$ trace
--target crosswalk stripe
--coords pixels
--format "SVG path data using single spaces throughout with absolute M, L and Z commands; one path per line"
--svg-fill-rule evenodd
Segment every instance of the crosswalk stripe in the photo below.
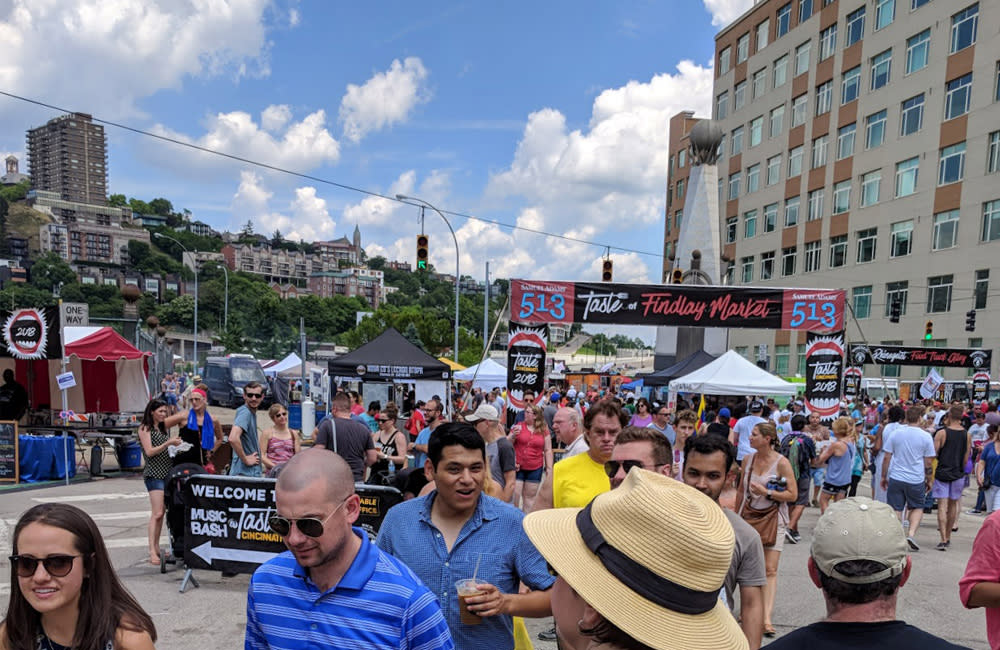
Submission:
M 148 498 L 148 492 L 144 491 L 138 491 L 127 493 L 108 493 L 89 495 L 78 495 L 51 497 L 34 497 L 32 500 L 39 503 L 64 503 L 75 502 L 116 500 L 129 499 Z
M 131 519 L 148 519 L 150 515 L 150 510 L 142 510 L 140 511 L 133 511 L 109 513 L 88 513 L 95 522 L 104 522 L 119 521 Z M 12 526 L 16 525 L 18 520 L 14 517 L 0 520 L 5 524 Z

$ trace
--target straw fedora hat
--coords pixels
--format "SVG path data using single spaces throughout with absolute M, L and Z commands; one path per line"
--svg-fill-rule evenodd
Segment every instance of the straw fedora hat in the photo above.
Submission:
M 597 496 L 587 508 L 562 508 L 535 512 L 524 518 L 524 527 L 530 539 L 553 568 L 590 606 L 633 638 L 657 650 L 742 650 L 748 648 L 748 642 L 722 600 L 718 596 L 731 562 L 735 540 L 733 529 L 718 504 L 698 491 L 661 474 L 633 468 L 619 488 Z

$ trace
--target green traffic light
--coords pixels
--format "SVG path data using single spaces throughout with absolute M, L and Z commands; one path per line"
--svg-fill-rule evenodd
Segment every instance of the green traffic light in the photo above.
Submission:
M 426 260 L 419 260 L 417 263 L 417 268 L 420 270 L 426 270 L 427 268 L 427 264 Z
M 927 333 L 926 335 L 925 333 L 925 340 L 931 340 L 933 339 L 933 335 L 931 333 Z

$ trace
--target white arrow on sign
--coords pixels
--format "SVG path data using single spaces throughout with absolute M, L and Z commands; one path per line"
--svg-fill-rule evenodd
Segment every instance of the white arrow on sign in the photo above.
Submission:
M 257 564 L 262 564 L 277 556 L 276 553 L 217 547 L 213 547 L 211 540 L 199 546 L 192 549 L 193 553 L 201 558 L 206 562 L 210 564 L 215 560 L 224 560 Z

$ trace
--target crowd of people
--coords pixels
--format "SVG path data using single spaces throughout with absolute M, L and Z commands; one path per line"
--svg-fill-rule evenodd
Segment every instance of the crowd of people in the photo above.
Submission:
M 783 545 L 811 541 L 807 571 L 826 602 L 825 619 L 771 641 L 773 648 L 895 647 L 960 648 L 896 618 L 896 597 L 911 575 L 921 517 L 936 506 L 941 551 L 949 550 L 966 482 L 979 490 L 976 509 L 988 513 L 957 591 L 966 607 L 985 607 L 990 647 L 1000 648 L 1000 439 L 996 406 L 859 400 L 845 404 L 828 426 L 795 399 L 784 406 L 753 396 L 696 409 L 573 390 L 524 395 L 525 408 L 514 416 L 502 389 L 471 394 L 449 415 L 438 396 L 418 404 L 405 422 L 393 405 L 367 404 L 344 391 L 333 398 L 333 415 L 319 423 L 309 449 L 287 423 L 287 410 L 277 404 L 268 412 L 275 426 L 257 435 L 255 412 L 264 391 L 249 384 L 228 439 L 233 450 L 230 474 L 277 476 L 275 513 L 268 523 L 289 550 L 260 566 L 251 579 L 247 599 L 246 648 L 299 647 L 530 648 L 522 618 L 554 618 L 551 635 L 564 650 L 671 648 L 754 649 L 777 632 L 773 617 Z M 84 603 L 107 556 L 92 521 L 73 507 L 53 504 L 26 512 L 14 532 L 10 607 L 0 634 L 0 649 L 151 647 L 157 636 L 149 618 L 113 577 Z M 156 545 L 162 523 L 163 477 L 170 449 L 189 442 L 199 460 L 221 439 L 195 388 L 189 411 L 171 415 L 167 404 L 154 399 L 146 410 L 140 431 L 151 503 L 150 562 L 168 561 Z M 407 499 L 387 512 L 374 543 L 356 523 L 362 508 L 354 485 L 364 481 L 398 486 Z M 813 531 L 800 531 L 803 512 L 813 506 L 821 512 Z M 181 424 L 183 436 L 168 433 Z

